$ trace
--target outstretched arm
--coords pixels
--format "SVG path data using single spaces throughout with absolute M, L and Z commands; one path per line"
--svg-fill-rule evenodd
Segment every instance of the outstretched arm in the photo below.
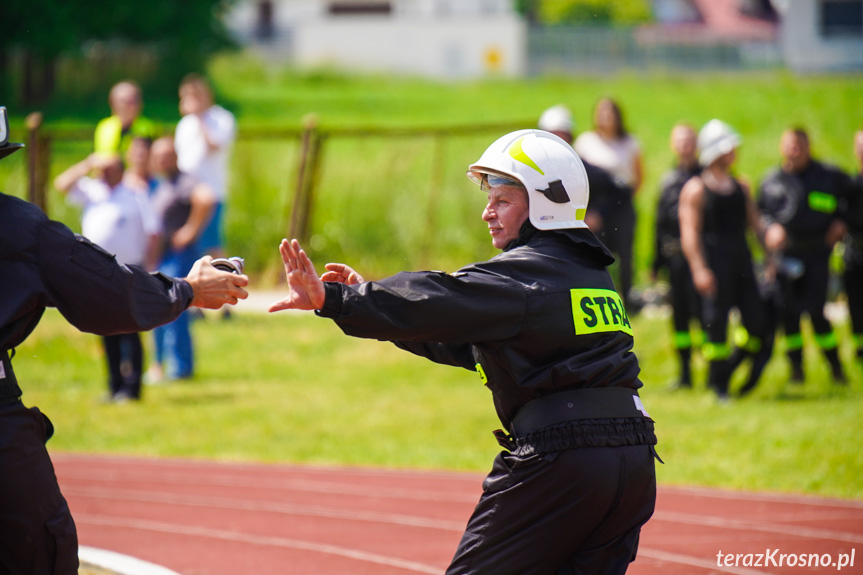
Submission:
M 313 264 L 296 239 L 290 241 L 283 239 L 279 247 L 284 266 L 289 289 L 288 295 L 283 299 L 272 304 L 269 308 L 269 313 L 287 309 L 310 310 L 316 310 L 323 307 L 325 299 L 325 290 L 323 281 L 318 277 Z

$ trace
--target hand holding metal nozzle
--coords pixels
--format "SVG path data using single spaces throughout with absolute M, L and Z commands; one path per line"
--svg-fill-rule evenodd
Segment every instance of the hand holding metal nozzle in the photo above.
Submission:
M 231 257 L 229 258 L 218 258 L 214 259 L 210 262 L 212 266 L 220 270 L 239 275 L 242 275 L 244 271 L 244 259 L 239 257 Z
M 248 277 L 242 274 L 243 259 L 237 258 L 232 258 L 219 263 L 219 259 L 213 259 L 209 256 L 205 256 L 196 262 L 186 279 L 192 288 L 194 295 L 190 305 L 210 309 L 218 309 L 227 304 L 234 305 L 240 300 L 248 298 L 248 292 L 244 289 L 249 283 Z

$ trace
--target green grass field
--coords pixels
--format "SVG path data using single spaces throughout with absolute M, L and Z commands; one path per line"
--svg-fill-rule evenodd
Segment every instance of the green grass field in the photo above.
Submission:
M 382 343 L 347 339 L 331 323 L 306 315 L 239 315 L 230 323 L 208 319 L 194 326 L 199 362 L 196 380 L 171 386 L 147 388 L 141 405 L 106 405 L 103 359 L 97 337 L 77 333 L 51 311 L 32 337 L 19 348 L 15 363 L 29 404 L 39 405 L 53 418 L 58 430 L 51 449 L 209 458 L 475 470 L 486 470 L 497 448 L 490 431 L 498 426 L 488 394 L 475 374 L 434 365 Z M 863 79 L 860 75 L 799 77 L 786 73 L 623 75 L 440 83 L 418 79 L 298 72 L 267 67 L 242 56 L 227 56 L 213 61 L 211 72 L 222 102 L 237 114 L 240 130 L 264 127 L 297 127 L 308 114 L 315 114 L 322 129 L 443 126 L 521 122 L 530 128 L 544 108 L 562 102 L 572 107 L 579 130 L 590 129 L 593 102 L 607 94 L 621 101 L 631 131 L 642 142 L 647 178 L 636 204 L 639 212 L 636 247 L 639 284 L 645 285 L 652 248 L 652 222 L 659 178 L 672 161 L 667 141 L 672 124 L 683 119 L 697 126 L 716 116 L 732 124 L 744 136 L 737 173 L 754 181 L 778 161 L 778 138 L 784 128 L 795 123 L 809 127 L 816 156 L 852 170 L 852 133 L 863 126 Z M 857 363 L 849 388 L 832 387 L 824 361 L 809 348 L 810 380 L 804 387 L 790 388 L 780 348 L 753 397 L 720 407 L 704 389 L 673 394 L 666 389 L 676 370 L 667 321 L 640 316 L 634 320 L 647 407 L 659 425 L 660 453 L 668 464 L 657 467 L 661 482 L 863 498 L 863 376 Z M 371 279 L 403 269 L 452 269 L 493 254 L 480 217 L 484 198 L 464 176 L 465 169 L 498 134 L 485 133 L 434 140 L 429 136 L 396 138 L 333 135 L 326 141 L 308 248 L 316 262 L 345 261 Z M 296 173 L 297 141 L 241 139 L 234 150 L 227 226 L 230 253 L 243 256 L 258 288 L 272 284 L 281 275 L 276 242 L 285 235 Z M 66 100 L 45 110 L 48 125 L 92 126 L 108 112 L 106 105 Z M 24 153 L 0 162 L 0 190 L 23 197 L 26 190 Z M 52 175 L 89 153 L 89 142 L 58 142 L 53 149 Z M 176 102 L 146 100 L 146 113 L 166 124 L 177 122 Z M 50 214 L 78 230 L 80 214 L 52 193 L 49 204 Z M 20 139 L 24 110 L 14 110 L 12 140 Z M 850 349 L 842 349 L 850 366 Z
M 442 127 L 481 124 L 513 124 L 531 128 L 546 107 L 563 102 L 571 107 L 579 130 L 591 129 L 593 104 L 606 94 L 620 100 L 630 129 L 643 145 L 647 180 L 637 198 L 636 262 L 638 283 L 645 284 L 652 253 L 653 217 L 661 174 L 673 163 L 667 139 L 674 122 L 687 121 L 699 127 L 714 116 L 724 119 L 741 132 L 744 141 L 736 171 L 754 183 L 777 162 L 780 131 L 793 124 L 810 129 L 815 155 L 848 170 L 855 169 L 852 151 L 853 133 L 863 127 L 863 78 L 859 75 L 796 76 L 785 72 L 643 74 L 440 82 L 411 78 L 348 75 L 325 71 L 306 72 L 270 67 L 241 54 L 216 58 L 209 69 L 222 103 L 237 114 L 241 135 L 253 129 L 299 127 L 307 115 L 314 114 L 322 130 L 334 131 L 325 142 L 311 228 L 310 252 L 320 261 L 347 261 L 374 278 L 403 269 L 432 268 L 449 270 L 492 253 L 479 218 L 484 198 L 464 176 L 465 169 L 500 133 L 481 133 L 436 139 L 428 136 L 400 137 L 341 135 L 338 130 L 364 128 Z M 227 224 L 230 251 L 246 257 L 250 272 L 266 282 L 278 276 L 275 244 L 287 233 L 299 148 L 297 140 L 239 140 L 234 152 Z M 108 112 L 105 102 L 60 101 L 44 111 L 48 125 L 91 126 Z M 26 193 L 24 153 L 0 164 L 0 189 L 19 195 Z M 57 142 L 52 157 L 54 175 L 90 151 L 89 142 Z M 169 126 L 179 119 L 175 101 L 146 100 L 145 112 Z M 81 215 L 54 193 L 49 204 L 50 213 L 77 230 Z M 13 137 L 23 137 L 20 127 L 25 110 L 13 117 Z
M 164 386 L 146 386 L 142 403 L 115 405 L 101 402 L 106 390 L 104 362 L 98 337 L 74 331 L 51 309 L 39 327 L 19 349 L 14 362 L 28 405 L 37 405 L 52 418 L 58 431 L 48 445 L 54 450 L 239 460 L 486 471 L 498 448 L 490 432 L 498 427 L 489 393 L 472 372 L 432 364 L 385 343 L 345 337 L 331 322 L 306 314 L 238 314 L 228 323 L 211 314 L 193 325 L 198 364 L 196 379 Z M 670 392 L 667 387 L 676 372 L 667 319 L 640 316 L 633 319 L 645 390 L 641 392 L 648 410 L 657 423 L 660 454 L 667 464 L 657 467 L 660 483 L 790 492 L 853 498 L 862 498 L 863 380 L 859 363 L 851 369 L 851 385 L 840 388 L 829 383 L 827 364 L 808 348 L 809 381 L 802 387 L 789 387 L 783 358 L 778 351 L 754 395 L 722 406 L 702 387 L 704 363 L 697 364 L 698 382 L 694 391 Z

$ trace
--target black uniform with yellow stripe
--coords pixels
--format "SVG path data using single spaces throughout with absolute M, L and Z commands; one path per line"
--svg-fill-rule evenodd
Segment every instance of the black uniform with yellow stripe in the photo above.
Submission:
M 538 231 L 526 221 L 518 239 L 492 260 L 465 267 L 452 275 L 435 272 L 401 273 L 381 281 L 349 286 L 326 283 L 326 302 L 319 315 L 332 318 L 347 335 L 393 341 L 400 347 L 437 362 L 479 371 L 484 384 L 490 389 L 498 415 L 508 433 L 497 434 L 509 451 L 500 454 L 484 485 L 484 493 L 472 517 L 448 573 L 592 573 L 599 564 L 610 573 L 623 573 L 633 556 L 640 528 L 652 514 L 656 497 L 653 462 L 654 428 L 637 395 L 639 364 L 633 352 L 632 327 L 606 268 L 614 260 L 606 248 L 586 229 Z
M 663 176 L 656 214 L 656 229 L 653 271 L 656 275 L 662 267 L 667 269 L 670 287 L 669 294 L 671 300 L 674 335 L 673 342 L 679 358 L 680 366 L 680 374 L 679 385 L 690 388 L 692 384 L 690 363 L 693 344 L 690 329 L 691 320 L 701 318 L 700 299 L 694 286 L 689 266 L 682 249 L 680 227 L 678 214 L 680 192 L 688 180 L 700 173 L 697 165 L 690 168 L 679 166 L 669 171 Z
M 844 258 L 845 270 L 843 275 L 857 359 L 863 359 L 863 174 L 858 174 L 854 180 L 855 188 L 847 199 L 846 208 L 843 215 L 848 227 L 848 232 L 845 239 L 845 246 Z
M 785 273 L 779 276 L 781 288 L 781 316 L 789 358 L 798 378 L 802 377 L 802 351 L 803 341 L 800 328 L 801 314 L 807 313 L 811 321 L 816 341 L 830 362 L 836 378 L 844 379 L 837 351 L 837 338 L 823 310 L 827 298 L 830 256 L 833 246 L 827 244 L 826 237 L 831 223 L 840 216 L 839 209 L 851 192 L 853 182 L 841 170 L 811 159 L 804 171 L 793 173 L 779 168 L 768 174 L 762 182 L 758 205 L 767 225 L 776 221 L 786 229 L 787 238 L 784 256 L 798 260 L 802 265 L 802 274 L 795 278 Z
M 12 368 L 9 352 L 26 339 L 38 323 L 46 307 L 55 306 L 70 323 L 82 330 L 104 335 L 146 330 L 176 318 L 192 302 L 193 290 L 187 282 L 149 274 L 140 268 L 121 266 L 112 256 L 59 223 L 51 221 L 34 205 L 0 193 L 0 267 L 4 281 L 0 282 L 0 573 L 49 573 L 68 575 L 78 573 L 76 529 L 65 500 L 60 492 L 45 443 L 54 431 L 50 421 L 35 408 L 26 409 L 21 400 L 21 390 Z

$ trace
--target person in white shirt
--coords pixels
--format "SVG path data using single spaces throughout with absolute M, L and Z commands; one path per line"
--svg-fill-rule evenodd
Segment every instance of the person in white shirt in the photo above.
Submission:
M 144 266 L 146 257 L 158 235 L 158 224 L 145 196 L 134 192 L 122 183 L 124 171 L 120 156 L 93 154 L 63 172 L 55 179 L 54 186 L 66 195 L 69 202 L 82 207 L 82 235 L 117 259 L 120 264 Z M 140 399 L 143 352 L 139 333 L 102 336 L 109 372 L 109 400 L 119 402 Z M 89 177 L 90 172 L 95 172 L 99 177 Z
M 580 134 L 573 145 L 577 154 L 586 161 L 609 172 L 621 193 L 608 197 L 591 198 L 594 209 L 590 210 L 588 226 L 619 259 L 619 286 L 627 309 L 631 314 L 638 310 L 638 302 L 632 301 L 631 294 L 633 267 L 633 247 L 636 218 L 633 200 L 643 181 L 643 162 L 639 142 L 629 134 L 625 126 L 621 109 L 615 101 L 609 98 L 603 98 L 597 104 L 594 111 L 594 130 Z
M 233 114 L 215 103 L 210 85 L 204 77 L 191 73 L 182 80 L 179 90 L 181 119 L 176 128 L 174 141 L 179 169 L 208 185 L 215 195 L 217 203 L 210 222 L 200 238 L 199 243 L 202 252 L 217 257 L 224 257 L 224 207 L 227 196 L 227 170 L 231 145 L 235 139 L 236 123 Z

